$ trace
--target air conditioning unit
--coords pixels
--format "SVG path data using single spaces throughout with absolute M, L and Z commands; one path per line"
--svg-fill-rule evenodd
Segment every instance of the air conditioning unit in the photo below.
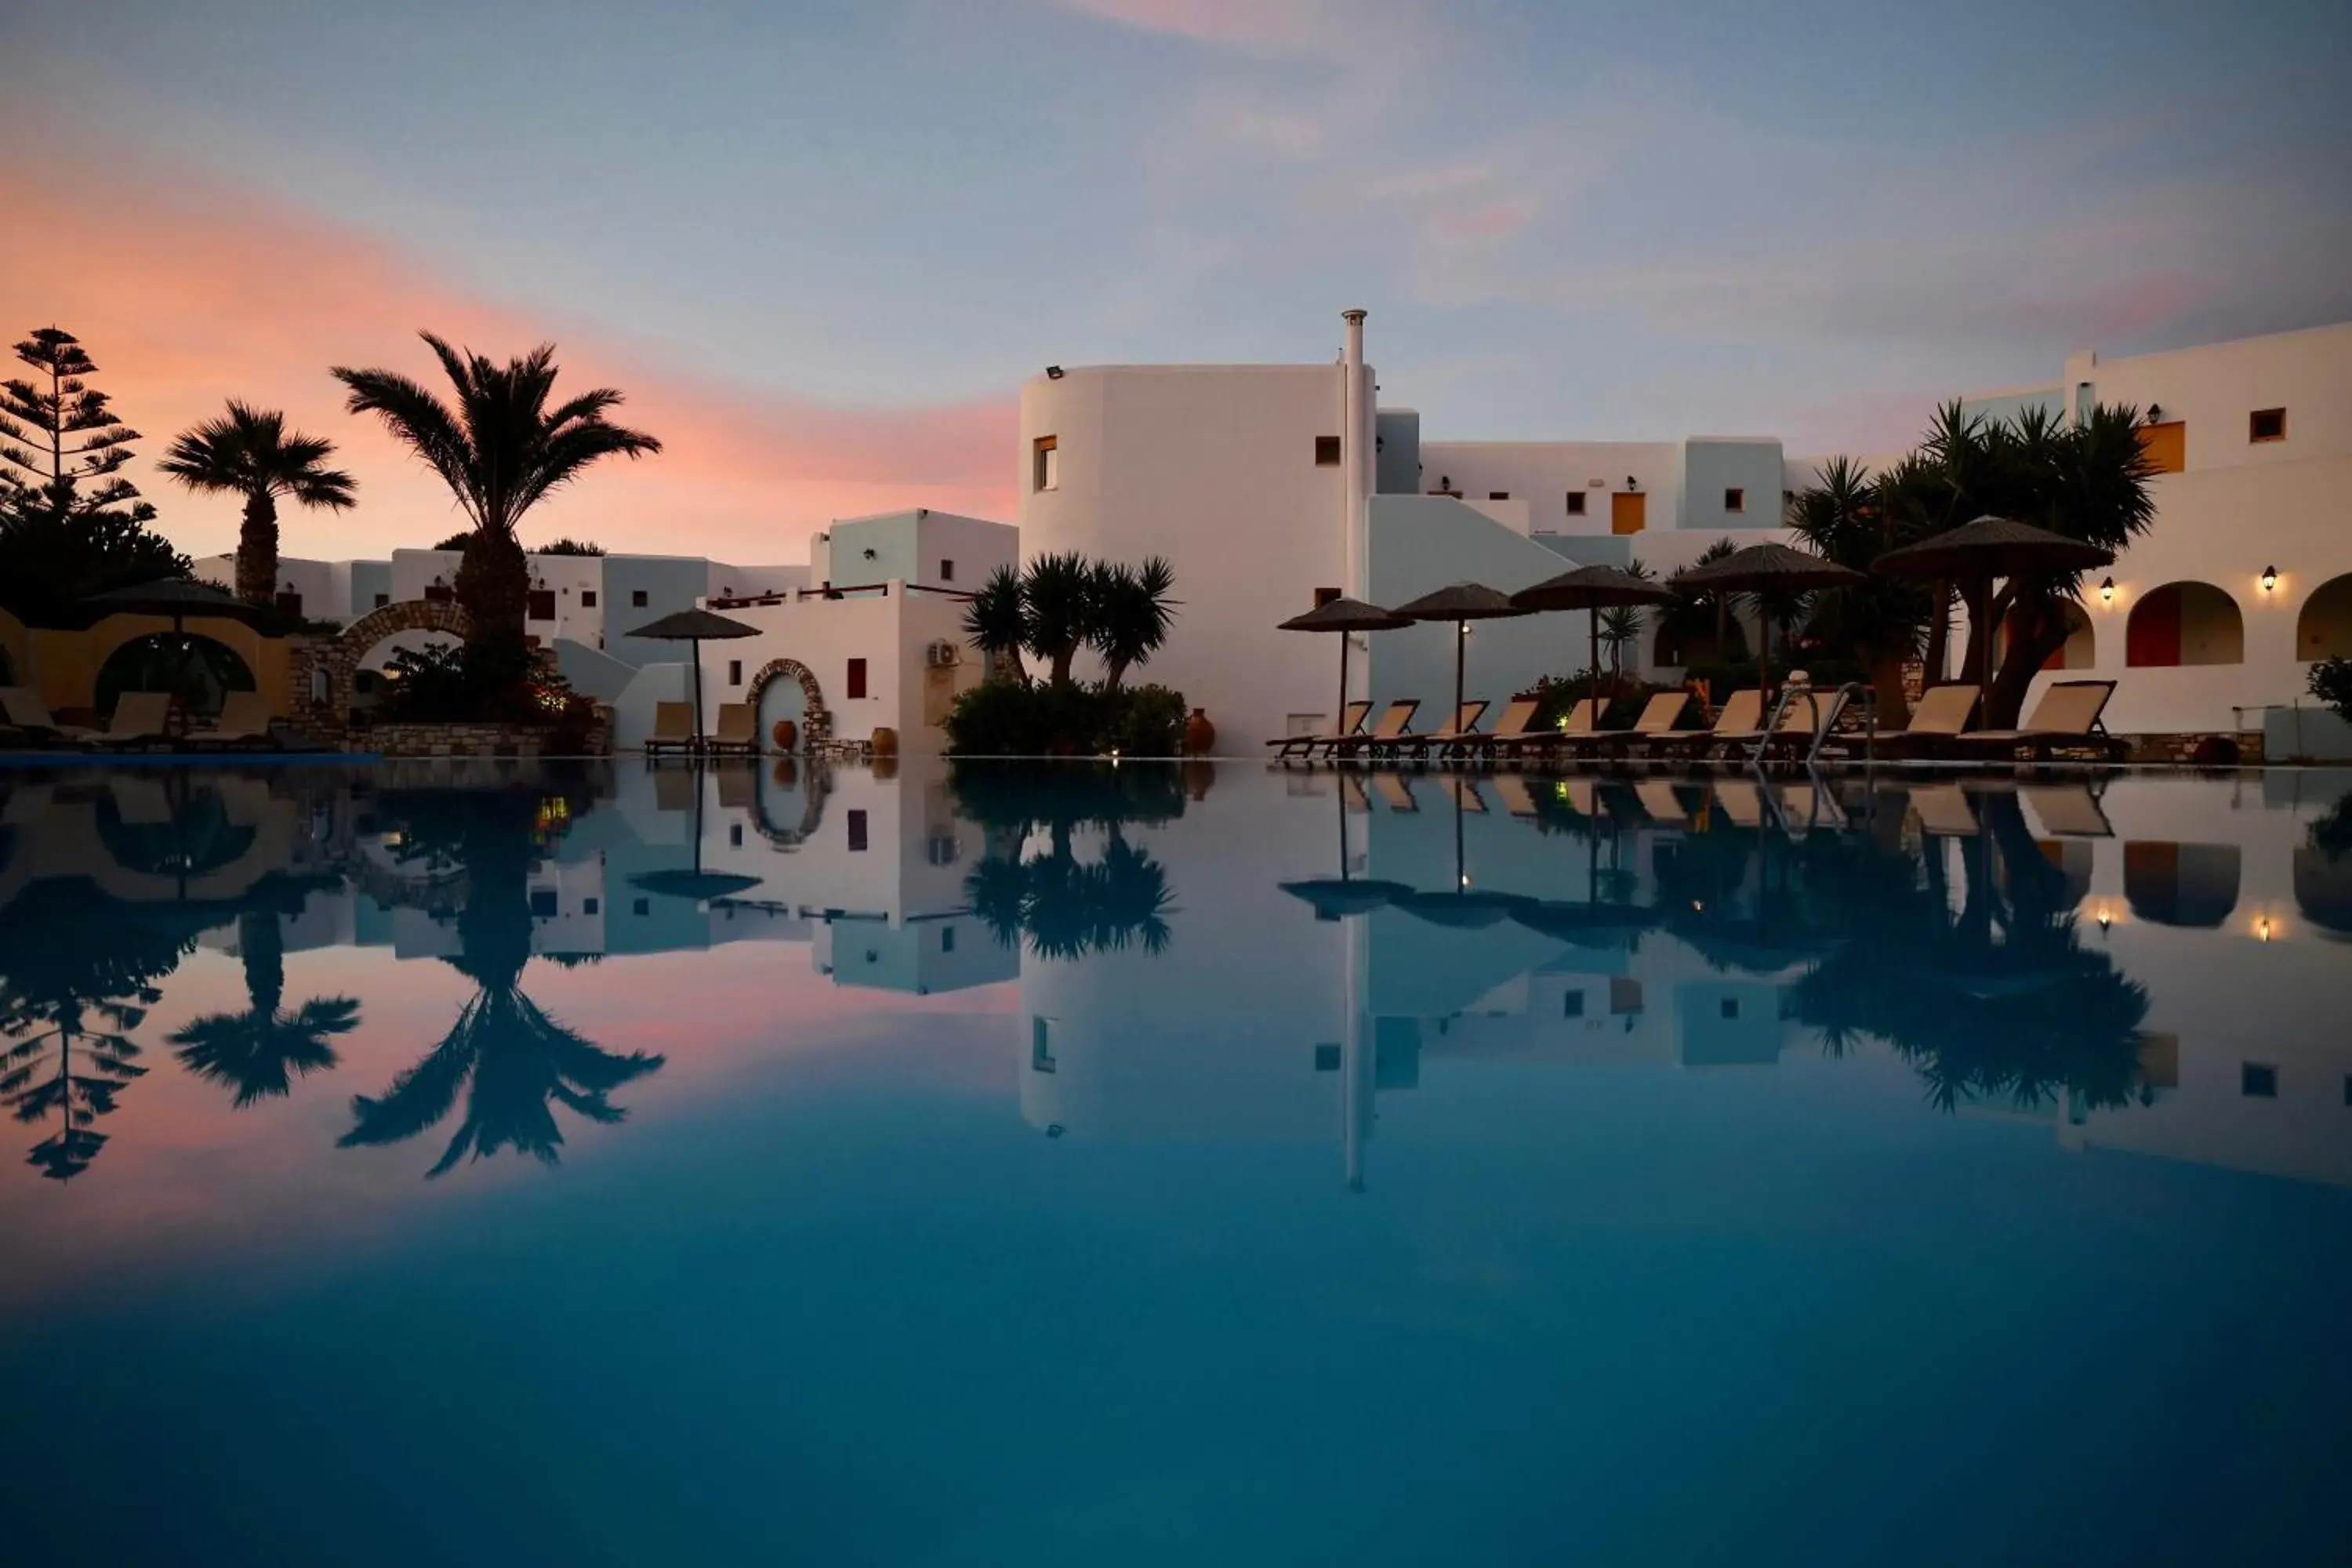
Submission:
M 927 651 L 927 664 L 933 668 L 947 668 L 956 666 L 960 661 L 960 650 L 956 644 L 948 640 L 943 639 L 931 642 Z

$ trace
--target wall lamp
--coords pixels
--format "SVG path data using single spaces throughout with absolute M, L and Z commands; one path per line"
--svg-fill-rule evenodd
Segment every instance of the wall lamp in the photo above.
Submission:
M 2161 424 L 2163 420 L 2163 410 L 2161 405 L 2151 403 L 2147 413 L 2147 423 L 2151 426 Z
M 2101 584 L 2098 590 L 2103 603 L 2112 604 L 2116 594 L 2116 584 L 2112 576 L 2107 576 Z
M 1049 379 L 1059 380 L 1063 378 L 1065 374 L 1064 368 L 1056 363 L 1046 367 L 1046 374 Z
M 2275 565 L 2269 565 L 2264 568 L 2260 580 L 2262 589 L 2266 594 L 2274 592 L 2277 584 L 2278 575 Z

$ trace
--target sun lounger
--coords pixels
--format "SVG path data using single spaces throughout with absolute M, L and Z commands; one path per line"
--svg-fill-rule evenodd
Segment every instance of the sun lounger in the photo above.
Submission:
M 1491 781 L 1507 811 L 1515 818 L 1534 819 L 1538 814 L 1526 775 L 1513 773 L 1496 774 Z
M 758 785 L 757 766 L 740 763 L 731 763 L 713 770 L 718 805 L 722 810 L 749 812 L 755 808 Z
M 221 711 L 210 727 L 192 730 L 185 738 L 192 745 L 259 747 L 271 743 L 271 715 L 268 698 L 258 691 L 233 691 L 226 693 Z
M 1968 797 L 1957 784 L 1941 784 L 1913 789 L 1909 795 L 1909 806 L 1917 818 L 1922 833 L 1932 836 L 1973 837 L 1979 831 L 1978 819 Z
M 1373 728 L 1328 741 L 1323 748 L 1328 757 L 1354 757 L 1368 752 L 1406 732 L 1419 705 L 1418 699 L 1403 699 L 1391 702 Z
M 1793 689 L 1788 693 L 1778 725 L 1769 732 L 1754 737 L 1750 760 L 1758 763 L 1777 756 L 1784 760 L 1811 759 L 1843 714 L 1848 696 L 1843 687 L 1825 691 L 1817 689 Z
M 1475 725 L 1488 705 L 1486 700 L 1473 699 L 1461 703 L 1447 723 L 1432 731 L 1402 733 L 1376 744 L 1374 749 L 1382 754 L 1395 756 L 1409 753 L 1425 759 L 1434 747 L 1441 756 L 1475 732 Z
M 759 751 L 756 711 L 749 702 L 723 703 L 719 710 L 713 732 L 704 742 L 706 749 L 715 752 L 734 752 L 748 755 Z
M 103 732 L 89 738 L 86 743 L 95 749 L 128 749 L 166 741 L 172 698 L 167 692 L 122 692 L 118 698 L 110 723 Z
M 1671 784 L 1660 779 L 1646 779 L 1635 784 L 1636 798 L 1649 816 L 1658 824 L 1678 826 L 1687 823 L 1689 816 Z
M 126 826 L 142 826 L 168 825 L 173 820 L 170 795 L 162 781 L 142 770 L 138 773 L 124 772 L 110 779 L 107 786 L 119 821 Z
M 1362 778 L 1354 773 L 1342 773 L 1337 775 L 1339 779 L 1343 809 L 1351 814 L 1368 814 L 1371 808 Z
M 1687 690 L 1654 693 L 1632 727 L 1622 730 L 1594 730 L 1583 734 L 1564 734 L 1555 743 L 1555 748 L 1570 756 L 1622 755 L 1638 751 L 1643 752 L 1687 733 L 1675 728 L 1691 700 Z
M 2014 730 L 1969 732 L 1947 739 L 1930 754 L 1985 760 L 2027 756 L 2045 762 L 2059 751 L 2087 752 L 2102 761 L 2120 761 L 2127 749 L 2125 742 L 2104 732 L 2099 719 L 2116 687 L 2113 680 L 2057 681 L 2049 687 L 2024 724 Z
M 1686 756 L 1702 753 L 1717 744 L 1755 739 L 1763 711 L 1761 693 L 1753 688 L 1732 691 L 1718 713 L 1715 723 L 1705 731 L 1659 732 L 1649 739 L 1649 750 L 1655 755 Z
M 1468 815 L 1487 815 L 1489 809 L 1475 777 L 1457 773 L 1448 776 L 1445 781 L 1446 786 L 1455 805 Z
M 654 728 L 644 742 L 644 751 L 649 757 L 667 751 L 691 752 L 699 742 L 694 731 L 693 704 L 683 701 L 656 703 Z
M 1890 759 L 1918 754 L 1964 732 L 1976 706 L 1979 693 L 1975 686 L 1947 684 L 1927 690 L 1912 711 L 1905 730 L 1880 731 L 1868 739 L 1874 755 Z M 1841 754 L 1851 754 L 1859 748 L 1862 736 L 1840 737 L 1838 748 Z
M 1338 729 L 1330 733 L 1307 733 L 1268 740 L 1265 744 L 1278 748 L 1276 753 L 1277 761 L 1313 757 L 1318 750 L 1328 751 L 1337 743 L 1358 737 L 1374 705 L 1370 700 L 1350 700 L 1345 704 Z
M 1372 775 L 1372 785 L 1387 810 L 1396 813 L 1411 813 L 1419 811 L 1418 803 L 1405 779 L 1396 773 L 1381 772 Z
M 1715 787 L 1715 795 L 1726 816 L 1734 826 L 1759 831 L 1764 825 L 1764 803 L 1756 784 L 1748 777 L 1733 777 L 1719 781 Z
M 1523 747 L 1548 740 L 1556 731 L 1534 727 L 1533 721 L 1541 705 L 1538 699 L 1520 698 L 1510 700 L 1493 731 L 1467 739 L 1456 749 L 1492 760 L 1502 754 L 1517 754 Z
M 1510 734 L 1518 703 L 1516 700 L 1496 729 L 1496 741 L 1487 748 L 1492 753 L 1517 757 L 1546 753 L 1595 735 L 1599 705 L 1590 698 L 1580 700 L 1555 726 L 1535 726 L 1530 712 L 1521 723 L 1519 734 Z
M 54 719 L 37 691 L 29 687 L 0 688 L 0 719 L 29 738 L 40 741 L 76 743 L 99 737 L 100 731 L 84 727 L 61 724 Z

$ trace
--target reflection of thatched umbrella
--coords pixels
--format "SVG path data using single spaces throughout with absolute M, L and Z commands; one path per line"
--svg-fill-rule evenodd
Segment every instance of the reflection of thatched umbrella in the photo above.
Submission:
M 1530 614 L 1497 590 L 1474 583 L 1463 582 L 1433 592 L 1395 608 L 1396 616 L 1417 621 L 1454 621 L 1457 630 L 1454 714 L 1458 717 L 1463 702 L 1465 647 L 1469 620 L 1509 617 Z
M 1591 686 L 1597 713 L 1599 689 L 1598 612 L 1603 608 L 1669 603 L 1675 597 L 1670 590 L 1611 565 L 1592 565 L 1576 568 L 1509 595 L 1511 604 L 1531 611 L 1586 611 L 1589 616 Z
M 688 642 L 693 670 L 693 692 L 695 732 L 698 746 L 702 736 L 702 687 L 698 648 L 700 640 L 723 640 L 758 636 L 758 628 L 700 608 L 678 611 L 626 634 L 631 637 L 659 640 L 681 640 Z
M 1864 581 L 1864 574 L 1820 556 L 1775 542 L 1763 542 L 1742 549 L 1718 562 L 1685 570 L 1673 580 L 1676 585 L 1727 592 L 1744 592 L 1758 595 L 1766 635 L 1759 639 L 1759 693 L 1769 695 L 1769 620 L 1773 605 L 1785 603 L 1787 597 Z
M 1870 570 L 1880 574 L 1964 583 L 1971 588 L 1970 611 L 1979 630 L 1979 653 L 1978 671 L 1980 711 L 1990 684 L 1993 630 L 1990 615 L 1993 582 L 1998 578 L 2068 574 L 2113 563 L 2114 553 L 2105 548 L 2012 520 L 1985 515 L 1959 527 L 1885 553 L 1873 560 Z
M 1474 929 L 1495 925 L 1531 900 L 1523 896 L 1470 890 L 1465 859 L 1464 791 L 1454 791 L 1455 868 L 1452 885 L 1443 892 L 1412 891 L 1393 899 L 1393 905 L 1429 923 L 1461 929 Z
M 1588 949 L 1631 948 L 1639 933 L 1660 923 L 1655 910 L 1632 905 L 1592 902 L 1578 903 L 1529 900 L 1510 911 L 1512 919 L 1530 930 Z
M 725 898 L 759 885 L 760 879 L 734 874 L 707 872 L 701 868 L 704 776 L 699 768 L 677 776 L 692 781 L 694 792 L 691 827 L 691 868 L 669 868 L 632 875 L 631 884 L 658 894 L 702 902 Z
M 1348 704 L 1349 650 L 1354 632 L 1395 629 L 1412 625 L 1412 619 L 1377 606 L 1349 598 L 1335 598 L 1310 611 L 1279 624 L 1277 629 L 1339 634 L 1341 647 L 1339 703 L 1333 713 L 1335 725 L 1341 721 Z
M 111 590 L 85 598 L 82 603 L 108 613 L 144 614 L 169 617 L 184 665 L 188 646 L 184 618 L 193 616 L 229 618 L 250 624 L 256 616 L 255 606 L 211 584 L 186 578 L 168 578 Z

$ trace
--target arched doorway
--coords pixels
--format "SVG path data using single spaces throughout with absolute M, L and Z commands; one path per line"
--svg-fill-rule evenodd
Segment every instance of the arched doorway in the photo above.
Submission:
M 2041 668 L 2044 670 L 2085 670 L 2096 668 L 2096 636 L 2091 619 L 2078 603 L 2063 599 L 2058 605 L 2059 613 L 2067 628 L 2067 641 L 2046 659 Z M 1998 643 L 1996 662 L 2006 658 L 2011 633 L 2010 624 L 2004 623 Z
M 796 728 L 795 750 L 817 750 L 831 737 L 831 717 L 815 675 L 803 663 L 788 658 L 771 660 L 755 672 L 747 687 L 746 700 L 753 708 L 762 748 L 772 747 L 772 728 L 779 719 L 789 719 Z
M 2326 581 L 2305 600 L 2297 616 L 2295 641 L 2297 659 L 2306 662 L 2338 657 L 2352 657 L 2352 573 Z
M 100 713 L 110 713 L 123 691 L 169 691 L 183 711 L 204 718 L 219 714 L 227 692 L 257 690 L 257 680 L 243 657 L 226 645 L 200 634 L 159 632 L 134 637 L 117 647 L 101 666 L 94 682 L 93 704 Z
M 2143 595 L 2133 607 L 2126 624 L 2126 665 L 2132 668 L 2226 665 L 2243 662 L 2243 623 L 2236 601 L 2225 591 L 2211 584 L 2194 581 L 2168 584 Z
M 300 650 L 294 664 L 290 718 L 298 731 L 315 739 L 340 740 L 347 730 L 355 697 L 355 676 L 364 658 L 381 645 L 405 633 L 439 633 L 463 639 L 471 625 L 466 612 L 453 602 L 414 600 L 385 605 L 356 620 L 333 639 Z

